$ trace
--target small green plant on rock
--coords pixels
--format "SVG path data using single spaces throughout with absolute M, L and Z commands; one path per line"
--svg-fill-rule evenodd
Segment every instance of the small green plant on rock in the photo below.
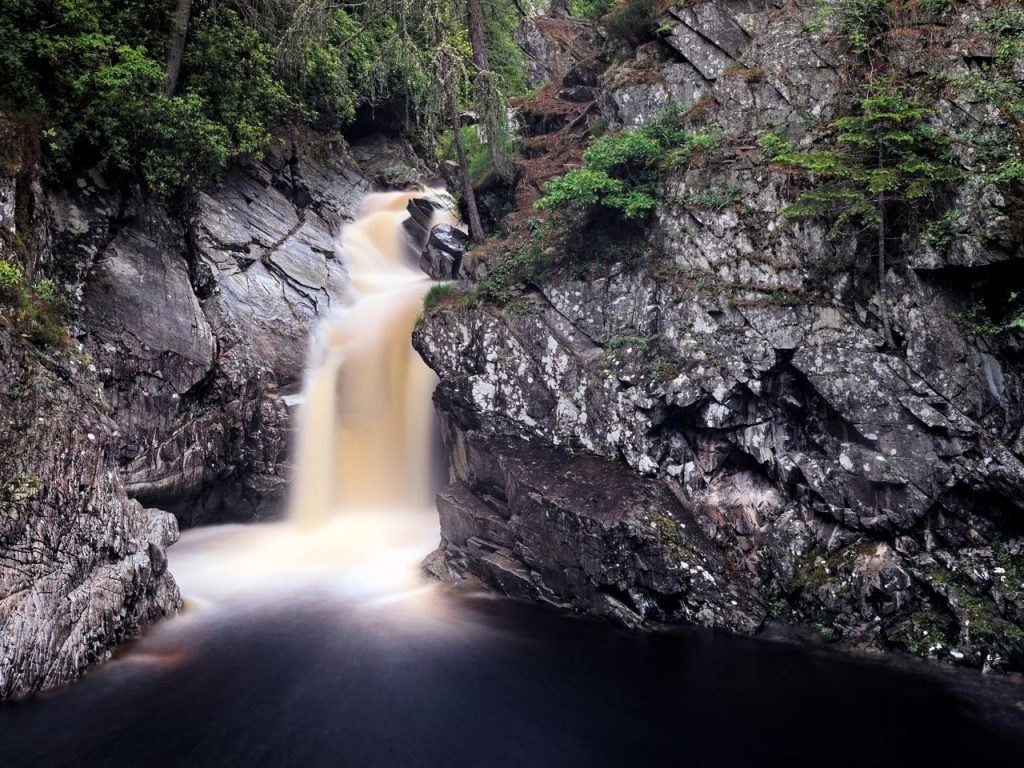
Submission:
M 455 302 L 462 294 L 456 287 L 449 284 L 439 284 L 431 287 L 424 298 L 424 308 L 426 312 L 442 306 L 448 306 Z
M 814 623 L 814 627 L 824 640 L 831 642 L 836 639 L 836 631 L 834 627 L 822 621 L 818 621 Z
M 887 640 L 915 655 L 928 656 L 950 648 L 956 635 L 955 623 L 952 618 L 937 610 L 915 612 L 894 626 L 887 634 Z
M 39 476 L 29 476 L 18 473 L 10 476 L 0 481 L 0 502 L 14 504 L 26 501 L 34 496 L 39 487 Z
M 651 364 L 651 373 L 655 380 L 661 383 L 666 383 L 672 381 L 679 373 L 679 366 L 671 361 L 663 358 L 658 358 Z
M 952 318 L 967 331 L 973 335 L 993 339 L 1011 331 L 1024 330 L 1024 310 L 1021 293 L 1014 291 L 1009 293 L 1007 301 L 992 312 L 994 319 L 989 314 L 983 302 L 977 302 L 960 311 L 952 313 Z
M 734 182 L 726 182 L 720 185 L 709 187 L 696 194 L 691 196 L 690 200 L 697 205 L 706 208 L 716 211 L 720 211 L 735 204 L 742 198 L 742 188 Z
M 607 350 L 616 350 L 628 347 L 633 347 L 640 350 L 647 350 L 648 342 L 646 338 L 634 335 L 621 335 L 611 338 L 605 345 Z
M 662 171 L 680 165 L 698 155 L 713 155 L 720 151 L 721 138 L 715 134 L 690 131 L 685 124 L 685 114 L 678 108 L 662 111 L 654 120 L 637 129 L 604 136 L 593 142 L 583 154 L 584 166 L 555 179 L 545 185 L 544 195 L 536 204 L 542 210 L 558 210 L 600 207 L 612 212 L 627 220 L 639 220 L 649 215 L 662 202 L 658 187 Z
M 41 346 L 58 346 L 67 339 L 67 331 L 64 322 L 67 307 L 54 282 L 48 279 L 40 279 L 27 288 L 20 267 L 10 262 L 0 260 L 0 308 L 18 333 Z
M 927 223 L 924 228 L 921 235 L 921 243 L 942 250 L 948 249 L 951 245 L 956 234 L 956 228 L 957 224 L 964 214 L 963 210 L 956 209 L 948 212 L 938 219 Z
M 617 0 L 569 0 L 568 6 L 570 11 L 573 16 L 584 18 L 592 20 L 597 20 L 610 10 L 615 4 Z
M 17 265 L 4 260 L 0 260 L 0 301 L 6 303 L 11 302 L 18 298 L 21 289 L 22 277 L 21 272 Z

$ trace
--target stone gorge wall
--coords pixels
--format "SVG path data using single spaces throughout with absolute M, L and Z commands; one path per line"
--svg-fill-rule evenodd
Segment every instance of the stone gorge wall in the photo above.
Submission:
M 1019 335 L 995 339 L 974 333 L 956 319 L 993 288 L 1010 288 L 1024 271 L 1024 252 L 1010 225 L 1015 213 L 997 189 L 965 183 L 956 200 L 964 216 L 948 250 L 904 242 L 904 256 L 885 273 L 886 297 L 879 296 L 877 276 L 844 267 L 857 253 L 856 242 L 830 242 L 819 225 L 786 223 L 779 213 L 794 197 L 793 180 L 761 158 L 753 132 L 767 127 L 796 134 L 806 124 L 838 115 L 851 101 L 849 76 L 831 30 L 817 24 L 817 4 L 725 1 L 686 4 L 654 22 L 650 41 L 635 48 L 608 46 L 579 68 L 603 72 L 590 93 L 610 125 L 639 125 L 672 99 L 692 107 L 731 138 L 723 157 L 667 179 L 665 204 L 647 234 L 649 250 L 666 254 L 643 267 L 612 266 L 596 279 L 575 279 L 569 271 L 527 287 L 512 311 L 489 307 L 433 310 L 421 323 L 414 342 L 442 380 L 436 399 L 452 459 L 452 486 L 439 498 L 444 542 L 430 568 L 440 573 L 473 573 L 501 590 L 635 623 L 681 620 L 753 632 L 764 618 L 816 625 L 825 635 L 990 666 L 1024 667 L 1024 366 Z M 979 10 L 967 3 L 925 48 L 921 35 L 906 35 L 897 57 L 917 70 L 973 67 L 986 46 L 968 33 Z M 937 104 L 937 119 L 955 134 L 987 118 L 984 105 L 945 100 Z M 632 471 L 598 502 L 585 493 L 595 455 Z M 546 477 L 515 459 L 522 440 L 554 468 Z M 655 494 L 665 487 L 675 498 L 644 506 L 618 502 L 617 492 Z M 880 335 L 879 306 L 884 302 L 893 321 L 898 349 L 887 348 Z M 698 203 L 697 192 L 728 187 L 734 200 L 713 208 Z M 705 571 L 740 600 L 702 591 Z M 575 97 L 587 77 L 570 72 Z
M 5 329 L 0 329 L 0 511 L 0 697 L 26 694 L 67 681 L 89 664 L 106 658 L 115 644 L 144 625 L 179 609 L 178 588 L 166 568 L 166 547 L 177 539 L 177 522 L 169 513 L 146 509 L 127 496 L 114 458 L 117 429 L 86 360 L 77 352 L 42 353 Z

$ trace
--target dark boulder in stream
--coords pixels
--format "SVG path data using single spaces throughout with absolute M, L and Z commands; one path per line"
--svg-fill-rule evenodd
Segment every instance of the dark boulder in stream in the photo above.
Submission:
M 468 235 L 459 229 L 448 224 L 439 224 L 432 229 L 420 259 L 420 267 L 425 273 L 438 280 L 452 280 L 459 278 L 463 257 L 468 247 Z

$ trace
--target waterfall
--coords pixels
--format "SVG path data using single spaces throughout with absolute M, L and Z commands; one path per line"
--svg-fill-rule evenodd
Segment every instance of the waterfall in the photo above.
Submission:
M 334 515 L 355 512 L 420 509 L 430 506 L 431 393 L 436 381 L 434 375 L 410 346 L 410 336 L 431 281 L 408 257 L 403 228 L 408 202 L 423 192 L 379 193 L 367 197 L 356 219 L 341 231 L 339 249 L 352 281 L 351 302 L 321 325 L 312 341 L 297 447 L 298 460 L 288 516 L 302 526 L 322 525 Z
M 343 306 L 322 320 L 311 339 L 295 444 L 296 464 L 286 519 L 272 524 L 223 526 L 187 531 L 169 553 L 173 572 L 191 606 L 249 605 L 303 592 L 334 590 L 374 601 L 428 590 L 418 564 L 438 543 L 438 520 L 432 503 L 433 429 L 431 394 L 437 380 L 411 347 L 411 334 L 432 281 L 420 270 L 404 229 L 409 201 L 424 196 L 435 204 L 434 223 L 457 223 L 448 200 L 434 191 L 368 194 L 355 220 L 342 229 L 337 240 L 338 255 L 348 270 L 351 286 Z

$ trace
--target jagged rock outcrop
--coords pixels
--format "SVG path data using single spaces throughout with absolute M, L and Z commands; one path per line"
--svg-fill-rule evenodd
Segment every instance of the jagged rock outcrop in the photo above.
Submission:
M 44 354 L 0 325 L 0 538 L 0 698 L 23 695 L 66 682 L 90 664 L 107 658 L 116 644 L 146 624 L 177 611 L 180 600 L 176 584 L 167 569 L 166 548 L 178 538 L 175 517 L 157 510 L 147 510 L 126 495 L 115 459 L 117 425 L 108 417 L 100 388 L 85 356 L 72 350 Z
M 582 20 L 564 16 L 554 17 L 543 14 L 524 19 L 515 32 L 515 39 L 524 55 L 528 78 L 533 85 L 539 85 L 560 79 L 590 53 L 594 30 L 592 25 Z
M 478 423 L 476 429 L 459 419 L 464 415 L 456 402 L 444 403 L 443 428 L 451 451 L 453 483 L 437 498 L 442 537 L 437 575 L 472 573 L 512 596 L 539 600 L 557 606 L 611 618 L 631 626 L 653 621 L 683 621 L 747 633 L 758 629 L 767 611 L 752 580 L 736 572 L 694 522 L 691 514 L 663 482 L 639 478 L 620 464 L 591 455 L 574 455 L 533 440 L 503 436 Z
M 455 467 L 459 467 L 465 432 L 499 457 L 506 441 L 528 439 L 535 448 L 616 459 L 637 476 L 666 483 L 690 510 L 702 534 L 715 543 L 737 586 L 752 580 L 774 619 L 818 625 L 828 635 L 993 667 L 1024 668 L 1024 348 L 1019 331 L 987 336 L 961 320 L 1020 277 L 1024 252 L 1010 222 L 1020 211 L 996 189 L 968 180 L 956 196 L 961 216 L 947 249 L 915 241 L 909 232 L 880 282 L 853 239 L 830 240 L 822 224 L 788 222 L 780 213 L 793 199 L 792 178 L 769 164 L 757 149 L 755 132 L 769 127 L 784 134 L 842 113 L 851 98 L 834 35 L 817 23 L 815 4 L 722 0 L 679 7 L 652 23 L 650 40 L 635 49 L 599 52 L 601 116 L 613 126 L 640 125 L 673 100 L 725 139 L 722 155 L 669 174 L 662 189 L 665 202 L 643 235 L 648 261 L 555 270 L 511 293 L 510 308 L 454 302 L 429 312 L 416 333 L 417 347 L 442 380 L 436 400 L 443 417 L 459 427 L 446 434 Z M 453 571 L 469 571 L 504 591 L 523 595 L 522 583 L 541 583 L 546 560 L 488 536 L 509 537 L 507 502 L 455 472 L 456 491 L 441 503 L 450 531 L 469 531 L 487 546 L 452 534 L 442 554 Z M 937 31 L 949 44 L 929 47 L 929 63 L 952 72 L 974 64 L 957 40 L 973 27 L 974 12 L 966 8 Z M 992 118 L 979 104 L 940 101 L 934 118 L 955 134 Z M 570 513 L 581 526 L 595 507 L 581 493 Z M 912 61 L 921 37 L 908 34 L 897 41 Z M 637 574 L 616 586 L 626 594 L 643 593 Z M 881 315 L 890 316 L 897 344 L 884 343 Z M 593 602 L 562 600 L 580 610 L 608 614 Z M 529 499 L 539 510 L 552 502 L 539 487 Z M 483 557 L 498 550 L 504 559 L 498 571 Z M 582 558 L 582 543 L 567 536 L 565 546 Z M 587 589 L 598 590 L 599 580 L 590 572 Z M 960 159 L 969 172 L 973 159 L 967 152 Z M 514 526 L 514 543 L 529 537 Z

